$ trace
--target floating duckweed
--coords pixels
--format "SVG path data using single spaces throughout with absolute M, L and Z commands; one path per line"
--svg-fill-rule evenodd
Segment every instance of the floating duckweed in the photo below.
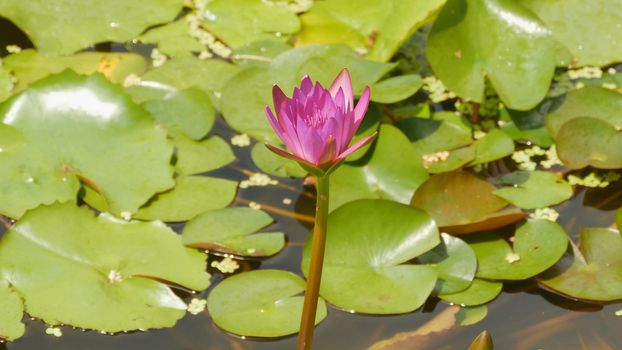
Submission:
M 615 315 L 618 316 L 622 316 L 622 309 L 615 311 Z
M 576 82 L 575 88 L 577 89 L 581 89 L 585 87 L 585 84 L 582 82 L 578 82 L 577 84 Z
M 141 78 L 137 75 L 133 73 L 131 73 L 125 78 L 123 82 L 123 86 L 127 88 L 128 87 L 137 85 L 141 82 Z
M 212 52 L 222 57 L 226 58 L 230 56 L 233 51 L 223 43 L 217 40 L 215 36 L 204 28 L 201 24 L 201 17 L 206 17 L 206 13 L 210 11 L 204 10 L 206 2 L 195 2 L 196 11 L 186 16 L 185 18 L 189 26 L 188 33 L 190 36 L 198 40 L 201 44 L 205 46 Z M 204 58 L 211 54 L 208 53 L 201 54 Z
M 608 67 L 607 73 L 611 75 L 613 75 L 617 73 L 616 69 L 614 67 L 610 67 L 609 69 Z
M 225 257 L 223 260 L 219 261 L 213 261 L 210 266 L 215 268 L 222 272 L 223 273 L 232 273 L 240 267 L 238 263 L 234 260 L 229 257 Z
M 159 67 L 163 65 L 168 59 L 168 57 L 157 49 L 158 48 L 154 48 L 151 52 L 150 57 L 151 58 L 153 67 Z
M 455 98 L 456 96 L 454 92 L 448 91 L 444 84 L 438 79 L 434 76 L 428 76 L 423 79 L 423 89 L 429 93 L 429 97 L 431 101 L 436 103 Z
M 475 130 L 473 133 L 473 138 L 477 140 L 478 140 L 486 136 L 486 133 L 480 130 Z
M 447 160 L 450 154 L 448 151 L 442 151 L 436 153 L 430 154 L 426 154 L 422 155 L 423 165 L 423 167 L 427 169 L 428 168 L 433 164 L 443 161 Z
M 559 213 L 555 210 L 551 208 L 542 208 L 540 209 L 536 209 L 535 212 L 534 212 L 529 215 L 530 218 L 539 219 L 543 219 L 548 220 L 554 222 L 556 222 L 559 216 Z
M 538 164 L 538 163 L 530 158 L 534 157 L 544 157 L 546 158 L 539 162 L 541 166 L 548 169 L 556 165 L 562 165 L 562 164 L 557 155 L 555 144 L 550 149 L 546 150 L 536 145 L 536 146 L 522 150 L 516 151 L 512 154 L 512 158 L 521 170 L 526 170 L 531 171 L 535 170 Z
M 124 220 L 129 221 L 132 219 L 132 213 L 128 211 L 123 211 L 124 212 L 120 212 L 119 216 L 120 215 Z
M 506 261 L 511 264 L 516 262 L 520 260 L 521 259 L 519 255 L 513 252 L 512 253 L 508 253 L 505 258 Z
M 16 45 L 8 45 L 7 44 L 6 49 L 9 53 L 17 54 L 15 53 L 20 53 L 22 51 L 21 47 L 20 47 Z
M 111 270 L 108 275 L 108 279 L 110 283 L 117 283 L 123 281 L 122 276 L 120 272 L 116 270 Z
M 602 86 L 604 88 L 612 90 L 616 90 L 618 88 L 617 84 L 613 83 L 603 83 Z
M 552 168 L 554 166 L 559 165 L 563 165 L 557 154 L 556 147 L 554 143 L 549 149 L 545 151 L 545 154 L 544 154 L 546 158 L 540 162 L 540 164 L 543 168 L 548 169 Z
M 51 326 L 47 328 L 46 327 L 45 333 L 49 335 L 52 335 L 56 337 L 61 337 L 63 334 L 61 329 L 60 328 L 60 327 Z
M 285 198 L 282 200 L 283 204 L 288 205 L 290 205 L 292 203 L 292 199 L 290 198 Z
M 204 50 L 200 52 L 198 56 L 199 59 L 204 60 L 209 59 L 213 57 L 213 54 L 210 52 L 206 50 Z
M 261 205 L 254 201 L 250 201 L 252 202 L 249 202 L 248 206 L 252 209 L 259 210 L 261 209 Z
M 240 147 L 245 147 L 250 145 L 251 144 L 251 140 L 249 136 L 247 134 L 243 133 L 243 134 L 236 135 L 231 138 L 231 144 Z
M 191 314 L 193 315 L 197 315 L 202 312 L 206 309 L 207 301 L 206 299 L 193 298 L 190 303 L 187 307 L 187 311 Z
M 277 185 L 278 181 L 270 178 L 268 175 L 261 173 L 255 173 L 246 180 L 241 181 L 239 185 L 240 188 L 246 188 L 254 186 L 260 186 Z
M 568 70 L 568 75 L 570 79 L 577 79 L 581 78 L 588 79 L 597 79 L 602 77 L 602 70 L 598 67 L 591 67 L 587 66 L 579 69 L 574 69 Z
M 578 185 L 591 188 L 603 188 L 608 186 L 612 182 L 618 181 L 621 177 L 621 174 L 611 171 L 601 175 L 593 171 L 583 178 L 573 174 L 570 174 L 567 179 L 570 185 Z

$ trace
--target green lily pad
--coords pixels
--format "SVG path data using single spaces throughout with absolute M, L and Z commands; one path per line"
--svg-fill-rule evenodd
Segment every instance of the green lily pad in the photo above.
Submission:
M 512 224 L 526 218 L 529 214 L 517 208 L 508 207 L 501 210 L 487 215 L 472 222 L 467 224 L 461 224 L 445 226 L 444 225 L 443 230 L 455 235 L 472 233 L 492 230 Z
M 362 165 L 356 165 L 344 164 L 331 175 L 331 195 L 329 200 L 331 211 L 350 201 L 363 198 L 379 198 L 390 199 L 403 203 L 408 203 L 412 195 L 419 185 L 428 177 L 419 159 L 413 156 L 413 149 L 407 138 L 397 128 L 384 123 L 380 128 L 380 132 L 371 156 L 368 162 Z
M 622 144 L 622 136 L 618 128 L 607 122 L 599 119 L 588 117 L 582 117 L 573 119 L 563 125 L 557 135 L 556 142 L 558 156 L 565 166 L 571 169 L 580 169 L 589 165 L 597 168 L 608 169 L 615 169 L 622 168 L 622 153 L 618 152 Z
M 537 275 L 553 265 L 563 256 L 568 244 L 568 238 L 563 228 L 556 223 L 542 219 L 527 221 L 517 229 L 514 236 L 513 247 L 504 239 L 493 233 L 486 233 L 468 237 L 468 241 L 477 256 L 479 264 L 477 276 L 481 278 L 505 280 L 523 280 Z
M 439 159 L 438 161 L 426 164 L 424 162 L 424 166 L 430 174 L 435 174 L 457 170 L 462 168 L 466 166 L 475 159 L 476 155 L 476 151 L 475 147 L 468 146 L 462 148 L 456 149 L 448 152 L 447 158 L 443 160 Z
M 14 78 L 9 70 L 4 65 L 0 65 L 0 103 L 10 97 L 13 92 L 14 88 Z
M 300 22 L 296 14 L 285 6 L 281 6 L 276 3 L 257 0 L 215 0 L 207 3 L 205 14 L 203 18 L 203 25 L 217 37 L 231 47 L 236 48 L 258 40 L 273 39 L 295 33 L 300 29 Z
M 175 168 L 177 172 L 182 175 L 193 175 L 206 172 L 220 168 L 230 163 L 236 159 L 231 148 L 227 142 L 218 136 L 211 136 L 204 140 L 200 141 L 195 141 L 180 133 L 173 133 L 172 137 L 176 150 L 176 159 Z
M 473 306 L 485 304 L 495 299 L 501 292 L 503 287 L 503 283 L 475 278 L 470 286 L 465 290 L 457 293 L 449 294 L 443 294 L 439 295 L 439 298 L 450 303 L 467 306 Z
M 20 91 L 27 87 L 31 83 L 52 74 L 60 73 L 66 69 L 69 68 L 80 74 L 92 74 L 98 72 L 102 74 L 111 81 L 117 83 L 123 82 L 126 77 L 131 74 L 139 75 L 144 73 L 147 67 L 147 63 L 143 57 L 137 54 L 129 53 L 118 53 L 86 52 L 80 53 L 70 56 L 51 56 L 43 55 L 32 49 L 28 49 L 20 52 L 3 58 L 3 66 L 10 71 L 16 79 L 15 90 Z
M 3 310 L 0 314 L 0 339 L 5 339 L 11 341 L 21 337 L 25 331 L 25 327 L 22 322 L 23 316 L 23 305 L 22 301 L 17 293 L 13 291 L 6 281 L 0 279 L 0 310 Z
M 0 15 L 9 19 L 24 31 L 42 53 L 51 54 L 69 54 L 96 43 L 109 41 L 116 42 L 123 42 L 134 38 L 148 27 L 174 19 L 182 7 L 183 1 L 179 0 L 139 0 L 129 3 L 123 0 L 113 0 L 104 2 L 77 2 L 70 0 L 35 0 L 29 1 L 8 0 L 0 2 Z
M 170 129 L 181 130 L 189 136 L 196 140 L 203 138 L 211 129 L 214 123 L 215 117 L 215 111 L 210 101 L 210 96 L 198 88 L 193 87 L 183 90 L 176 90 L 165 96 L 161 99 L 151 100 L 143 104 L 144 108 L 151 113 L 160 124 Z
M 267 149 L 267 147 L 262 143 L 256 143 L 251 150 L 251 156 L 254 163 L 259 169 L 271 175 L 286 177 L 293 177 L 300 178 L 306 176 L 307 172 L 295 161 L 282 157 Z
M 274 232 L 251 234 L 273 223 L 273 219 L 265 212 L 249 208 L 228 208 L 206 212 L 189 221 L 185 226 L 182 235 L 183 243 L 187 246 L 209 250 L 213 252 L 255 257 L 275 255 L 285 246 L 285 238 L 283 232 Z
M 474 165 L 486 163 L 511 155 L 514 151 L 514 143 L 511 137 L 504 132 L 498 129 L 494 129 L 487 133 L 483 138 L 476 140 L 472 146 L 475 150 L 475 158 L 468 165 Z
M 524 110 L 534 107 L 545 97 L 552 79 L 556 63 L 554 57 L 554 41 L 548 28 L 530 11 L 515 1 L 509 0 L 449 0 L 438 16 L 428 37 L 426 48 L 426 55 L 435 73 L 449 89 L 462 97 L 481 103 L 484 98 L 485 82 L 487 77 L 505 105 L 513 109 Z
M 440 227 L 470 224 L 504 208 L 509 203 L 494 195 L 495 187 L 487 181 L 467 172 L 448 172 L 432 176 L 417 189 L 410 202 L 412 206 L 422 209 L 429 213 Z
M 416 0 L 394 0 L 378 2 L 374 1 L 363 2 L 354 0 L 329 0 L 314 3 L 312 9 L 301 16 L 303 28 L 297 37 L 297 45 L 303 45 L 317 43 L 343 43 L 351 46 L 358 51 L 366 52 L 369 59 L 381 61 L 388 61 L 404 42 L 414 34 L 416 30 L 432 18 L 443 5 L 446 0 L 438 0 L 421 2 Z
M 410 75 L 403 75 L 390 78 L 381 81 L 371 87 L 373 93 L 372 100 L 381 103 L 393 103 L 401 101 L 411 96 L 418 91 L 423 84 L 423 82 L 420 76 L 415 74 Z
M 514 205 L 521 208 L 528 209 L 542 208 L 558 204 L 570 198 L 573 193 L 572 187 L 568 183 L 551 172 L 541 171 L 516 171 L 500 178 L 499 182 L 504 185 L 509 186 L 495 190 L 494 194 L 504 199 Z
M 320 295 L 338 308 L 372 314 L 389 314 L 410 312 L 420 307 L 434 289 L 437 277 L 437 269 L 431 266 L 410 264 L 406 263 L 435 247 L 440 241 L 438 231 L 432 218 L 423 211 L 391 201 L 383 200 L 361 199 L 345 205 L 329 214 L 322 281 L 320 288 Z M 311 244 L 309 239 L 303 252 L 302 269 L 305 274 L 310 264 Z
M 81 180 L 96 189 L 106 200 L 112 213 L 134 212 L 154 194 L 168 189 L 174 185 L 170 160 L 173 150 L 163 130 L 155 125 L 151 117 L 124 94 L 121 88 L 109 82 L 100 75 L 80 76 L 70 70 L 42 80 L 0 106 L 1 121 L 20 131 L 24 140 L 21 145 L 0 154 L 0 166 L 3 170 L 0 174 L 0 213 L 17 219 L 28 209 L 58 201 L 75 200 Z
M 574 298 L 593 301 L 610 301 L 622 299 L 622 257 L 619 253 L 622 249 L 622 238 L 617 230 L 601 228 L 586 228 L 581 231 L 581 246 L 572 245 L 572 249 L 567 251 L 561 260 L 549 270 L 538 277 L 539 282 L 549 289 L 561 294 Z
M 183 18 L 181 19 L 152 29 L 138 38 L 142 43 L 152 43 L 156 44 L 160 52 L 173 57 L 190 55 L 194 52 L 200 52 L 206 49 L 204 45 L 196 38 L 190 35 L 190 24 Z
M 516 141 L 528 141 L 543 148 L 547 148 L 551 147 L 553 143 L 553 139 L 545 127 L 543 127 L 532 129 L 521 129 L 516 126 L 513 122 L 509 122 L 501 125 L 501 130 L 511 137 Z
M 601 87 L 591 86 L 586 86 L 585 88 L 569 91 L 565 97 L 561 106 L 548 115 L 546 120 L 548 129 L 553 138 L 557 138 L 559 132 L 563 125 L 573 119 L 581 117 L 592 117 L 608 123 L 612 125 L 617 129 L 622 128 L 622 94 L 615 91 Z
M 404 132 L 420 155 L 436 153 L 442 151 L 447 151 L 470 145 L 473 142 L 471 126 L 467 119 L 452 112 L 440 112 L 434 114 L 432 118 L 408 118 L 397 121 L 394 125 Z
M 104 214 L 97 217 L 86 207 L 76 207 L 74 203 L 56 204 L 49 206 L 41 206 L 27 213 L 0 241 L 0 273 L 22 297 L 28 314 L 52 325 L 66 324 L 82 328 L 111 332 L 167 327 L 173 326 L 186 312 L 186 305 L 160 280 L 196 290 L 203 290 L 209 286 L 209 276 L 206 272 L 206 258 L 204 254 L 183 246 L 179 235 L 161 223 L 125 222 Z
M 552 32 L 554 37 L 570 51 L 575 62 L 578 66 L 591 65 L 601 66 L 622 61 L 622 45 L 615 33 L 621 28 L 622 16 L 622 2 L 618 0 L 599 0 L 587 2 L 579 0 L 564 1 L 563 4 L 554 0 L 523 0 L 519 2 L 536 14 Z M 567 64 L 571 62 L 563 62 Z
M 293 47 L 282 41 L 273 39 L 268 39 L 266 40 L 261 40 L 250 43 L 234 50 L 231 56 L 232 61 L 237 65 L 243 67 L 264 66 L 268 66 L 273 58 Z
M 355 93 L 361 93 L 366 85 L 371 86 L 390 70 L 395 64 L 380 63 L 366 60 L 348 47 L 341 45 L 312 45 L 283 52 L 274 58 L 269 66 L 257 66 L 244 69 L 232 78 L 225 87 L 222 93 L 221 103 L 223 116 L 229 125 L 234 129 L 240 132 L 246 133 L 258 140 L 274 143 L 278 142 L 278 138 L 270 126 L 264 113 L 265 107 L 272 104 L 271 88 L 276 82 L 289 96 L 295 86 L 299 85 L 301 79 L 306 73 L 315 81 L 319 81 L 324 87 L 328 87 L 340 71 L 345 67 L 349 69 Z
M 237 182 L 219 178 L 200 176 L 185 176 L 177 179 L 177 183 L 175 187 L 169 191 L 159 194 L 149 202 L 146 206 L 141 208 L 133 217 L 144 220 L 161 220 L 167 222 L 177 222 L 190 220 L 199 214 L 206 211 L 223 208 L 233 201 L 235 197 L 237 186 Z
M 418 261 L 425 264 L 431 264 L 437 268 L 439 274 L 437 283 L 436 294 L 448 294 L 460 292 L 468 288 L 474 279 L 477 268 L 477 260 L 475 254 L 468 244 L 459 238 L 450 235 L 445 233 L 441 233 L 442 243 L 430 251 L 419 257 Z
M 218 284 L 211 292 L 208 299 L 208 310 L 215 324 L 229 332 L 243 336 L 266 337 L 280 337 L 298 332 L 304 297 L 300 295 L 305 289 L 305 283 L 301 278 L 290 272 L 278 270 L 257 270 L 231 276 Z M 315 324 L 319 324 L 327 315 L 326 303 L 320 297 L 318 304 Z
M 237 66 L 222 60 L 212 59 L 202 60 L 193 56 L 184 56 L 170 59 L 161 66 L 150 70 L 141 77 L 141 82 L 126 89 L 137 103 L 141 103 L 149 100 L 158 99 L 170 93 L 175 89 L 182 90 L 196 86 L 213 97 L 212 102 L 217 105 L 219 96 L 226 82 L 240 70 Z

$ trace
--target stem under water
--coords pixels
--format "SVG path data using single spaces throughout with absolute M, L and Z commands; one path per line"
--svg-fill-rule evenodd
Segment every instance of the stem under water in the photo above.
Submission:
M 317 189 L 316 204 L 315 223 L 313 232 L 311 260 L 308 275 L 299 334 L 298 335 L 298 350 L 310 350 L 312 347 L 313 334 L 315 325 L 315 321 L 323 263 L 325 247 L 328 212 L 329 184 L 329 178 L 327 174 L 324 176 L 317 176 L 316 183 Z

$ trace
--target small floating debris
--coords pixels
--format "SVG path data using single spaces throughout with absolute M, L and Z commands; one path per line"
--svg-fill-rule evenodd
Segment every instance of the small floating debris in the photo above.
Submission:
M 246 147 L 250 145 L 251 141 L 250 137 L 246 134 L 245 133 L 241 134 L 235 135 L 231 138 L 231 144 L 240 147 Z
M 286 205 L 290 205 L 292 203 L 292 199 L 290 198 L 283 198 L 282 203 Z
M 22 50 L 22 48 L 17 45 L 8 45 L 7 44 L 6 49 L 9 53 L 16 54 L 21 52 Z
M 433 164 L 447 160 L 450 154 L 448 151 L 443 151 L 431 154 L 426 154 L 422 155 L 423 165 L 423 167 L 427 169 L 428 168 Z
M 190 303 L 187 307 L 187 311 L 191 314 L 193 315 L 197 315 L 202 312 L 206 309 L 207 299 L 193 298 Z
M 548 220 L 554 222 L 556 222 L 559 216 L 559 213 L 555 210 L 551 208 L 539 208 L 541 209 L 537 209 L 532 213 L 528 216 L 531 218 L 538 219 L 543 219 Z
M 248 180 L 244 180 L 240 182 L 239 187 L 242 188 L 246 188 L 254 186 L 260 186 L 277 185 L 278 181 L 270 178 L 268 175 L 261 173 L 256 173 L 252 175 L 251 175 Z
M 521 259 L 519 255 L 513 252 L 508 254 L 505 256 L 505 260 L 509 263 L 512 264 L 520 260 Z
M 615 315 L 618 316 L 622 316 L 622 309 L 615 311 Z
M 248 203 L 248 206 L 252 209 L 259 210 L 261 209 L 261 205 L 254 201 L 252 201 Z
M 209 265 L 217 269 L 223 273 L 232 273 L 240 267 L 238 263 L 234 260 L 229 257 L 225 257 L 223 260 L 219 261 L 214 261 Z
M 63 334 L 61 328 L 59 327 L 51 326 L 47 328 L 46 327 L 45 333 L 49 335 L 52 335 L 56 337 L 62 337 Z

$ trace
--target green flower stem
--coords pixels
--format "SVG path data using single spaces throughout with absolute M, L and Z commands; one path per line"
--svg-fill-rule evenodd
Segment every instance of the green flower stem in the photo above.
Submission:
M 313 233 L 312 250 L 311 258 L 307 281 L 303 310 L 298 338 L 298 350 L 308 350 L 312 348 L 312 344 L 315 321 L 324 256 L 328 213 L 329 185 L 329 175 L 316 176 L 317 197 L 316 204 L 315 224 Z

